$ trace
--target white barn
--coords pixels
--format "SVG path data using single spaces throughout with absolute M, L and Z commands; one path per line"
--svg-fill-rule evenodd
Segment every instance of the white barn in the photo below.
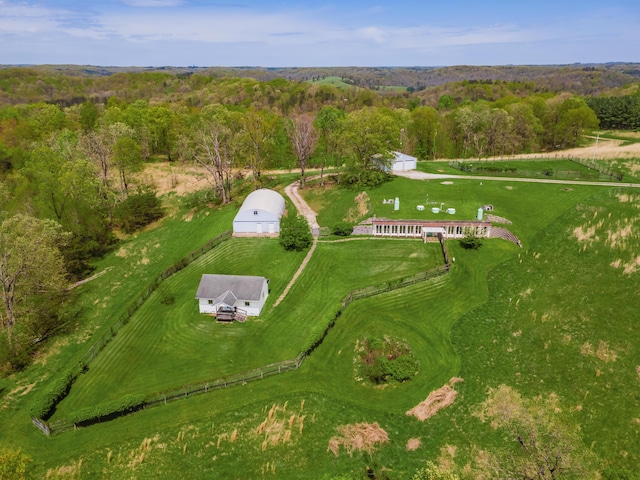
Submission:
M 400 152 L 393 152 L 394 156 L 393 163 L 391 169 L 393 171 L 402 171 L 415 170 L 417 167 L 417 158 Z
M 280 194 L 272 190 L 266 189 L 261 189 L 253 192 L 247 196 L 240 209 L 234 219 L 233 224 L 233 229 L 234 233 L 259 235 L 266 235 L 264 236 L 279 234 L 280 230 L 280 220 L 285 210 L 285 200 Z
M 255 276 L 203 274 L 195 297 L 199 302 L 199 312 L 216 315 L 220 313 L 229 314 L 236 314 L 236 317 L 259 316 L 269 294 L 268 286 L 269 280 L 263 277 Z M 227 319 L 234 319 L 233 315 Z

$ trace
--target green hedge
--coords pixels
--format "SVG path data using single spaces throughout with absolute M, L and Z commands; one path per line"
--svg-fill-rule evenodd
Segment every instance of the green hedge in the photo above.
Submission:
M 100 404 L 82 409 L 77 411 L 68 419 L 75 424 L 92 423 L 108 417 L 119 416 L 136 410 L 142 407 L 145 402 L 145 395 L 127 395 L 117 400 Z
M 51 415 L 56 406 L 68 393 L 76 377 L 71 370 L 64 375 L 57 377 L 42 393 L 31 408 L 30 412 L 32 417 L 35 417 L 46 421 Z

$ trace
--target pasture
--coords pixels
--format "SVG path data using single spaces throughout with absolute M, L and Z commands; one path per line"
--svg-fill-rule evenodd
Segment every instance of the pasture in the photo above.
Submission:
M 365 214 L 354 200 L 362 192 L 335 188 L 311 188 L 303 192 L 324 226 L 355 217 L 416 218 L 416 204 L 432 201 L 455 207 L 461 218 L 473 217 L 479 205 L 493 203 L 496 213 L 514 222 L 508 227 L 523 240 L 523 249 L 503 240 L 486 240 L 479 251 L 464 251 L 454 242 L 447 243 L 455 262 L 448 276 L 355 302 L 346 309 L 325 340 L 299 370 L 144 411 L 109 422 L 47 438 L 29 424 L 26 408 L 40 386 L 61 367 L 77 358 L 113 315 L 123 310 L 144 281 L 230 225 L 233 209 L 195 213 L 188 223 L 185 210 L 127 241 L 125 253 L 119 250 L 102 260 L 98 269 L 114 268 L 79 291 L 84 310 L 78 313 L 76 329 L 41 362 L 11 381 L 18 385 L 36 384 L 25 394 L 4 395 L 2 442 L 12 441 L 35 459 L 33 467 L 40 476 L 56 466 L 81 478 L 153 478 L 185 475 L 203 478 L 364 478 L 368 466 L 394 479 L 408 478 L 426 462 L 451 452 L 457 465 L 475 460 L 479 448 L 490 453 L 511 440 L 473 415 L 489 388 L 507 383 L 528 397 L 554 392 L 582 430 L 583 440 L 610 467 L 621 471 L 639 464 L 640 427 L 637 418 L 640 353 L 638 278 L 640 194 L 633 189 L 454 180 L 450 183 L 397 179 L 367 192 L 370 202 Z M 338 301 L 349 290 L 425 269 L 440 262 L 438 247 L 417 241 L 363 240 L 319 244 L 310 264 L 282 304 L 269 308 L 303 256 L 280 252 L 274 240 L 232 239 L 166 281 L 177 302 L 166 307 L 155 293 L 78 382 L 56 416 L 135 387 L 145 392 L 174 385 L 186 378 L 201 378 L 293 356 L 315 327 L 330 318 Z M 199 315 L 193 295 L 200 274 L 212 267 L 221 273 L 256 272 L 261 264 L 272 268 L 273 287 L 264 317 L 246 324 L 218 325 Z M 355 346 L 367 335 L 388 335 L 405 341 L 418 354 L 418 376 L 407 382 L 378 388 L 355 377 Z M 372 453 L 334 454 L 327 447 L 338 425 L 377 421 L 390 438 Z M 455 403 L 423 423 L 404 413 L 454 376 L 462 377 Z M 381 200 L 397 196 L 402 201 L 399 213 Z M 417 450 L 407 450 L 409 439 L 419 439 Z

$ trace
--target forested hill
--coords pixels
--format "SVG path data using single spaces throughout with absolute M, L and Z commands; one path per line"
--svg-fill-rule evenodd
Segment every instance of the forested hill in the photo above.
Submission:
M 147 73 L 162 83 L 171 77 L 175 88 L 186 88 L 181 83 L 191 76 L 203 78 L 249 78 L 264 82 L 280 79 L 301 82 L 317 82 L 336 77 L 343 85 L 384 91 L 388 87 L 398 87 L 390 93 L 425 91 L 433 96 L 443 91 L 443 87 L 457 82 L 478 83 L 515 82 L 524 86 L 529 93 L 535 91 L 568 92 L 580 95 L 599 95 L 640 81 L 640 63 L 607 63 L 539 66 L 463 66 L 441 67 L 335 67 L 293 68 L 231 67 L 110 67 L 79 65 L 50 65 L 22 66 L 0 65 L 0 103 L 26 103 L 36 101 L 69 101 L 88 93 L 100 97 L 108 96 L 112 89 L 121 89 L 123 74 Z M 189 82 L 189 88 L 193 88 L 193 82 Z

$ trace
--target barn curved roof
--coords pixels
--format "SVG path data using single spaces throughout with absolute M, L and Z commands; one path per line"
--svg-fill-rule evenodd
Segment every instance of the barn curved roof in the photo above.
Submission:
M 271 213 L 279 218 L 284 214 L 285 208 L 285 200 L 280 194 L 272 190 L 266 189 L 260 189 L 253 192 L 248 195 L 240 208 L 239 213 L 248 210 L 263 210 Z

